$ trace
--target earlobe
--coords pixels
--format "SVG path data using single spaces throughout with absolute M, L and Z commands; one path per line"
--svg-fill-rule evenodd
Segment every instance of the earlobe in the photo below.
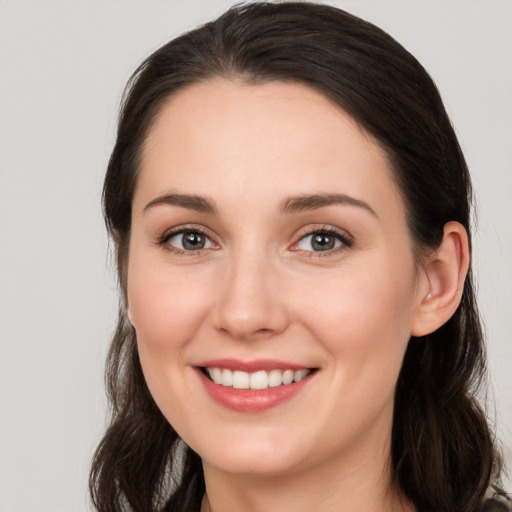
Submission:
M 469 268 L 470 256 L 468 238 L 466 230 L 460 223 L 453 221 L 444 225 L 443 239 L 440 245 L 429 257 L 424 269 L 428 291 L 424 293 L 425 287 L 420 291 L 423 295 L 418 298 L 418 304 L 416 308 L 411 327 L 411 335 L 416 336 L 424 336 L 436 330 L 449 320 L 456 310 L 461 300 L 465 279 Z

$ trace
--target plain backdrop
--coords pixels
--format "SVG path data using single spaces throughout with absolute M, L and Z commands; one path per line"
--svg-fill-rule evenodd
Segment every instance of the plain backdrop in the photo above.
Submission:
M 81 0 L 47 1 L 0 0 L 0 461 L 0 512 L 80 512 L 90 510 L 86 487 L 89 461 L 104 426 L 106 407 L 102 382 L 103 362 L 116 314 L 116 285 L 100 212 L 101 183 L 114 136 L 119 99 L 127 78 L 143 58 L 172 37 L 213 17 L 233 3 L 226 0 L 147 1 L 111 0 Z M 438 84 L 468 160 L 473 175 L 478 204 L 478 229 L 475 239 L 474 264 L 479 284 L 479 297 L 488 340 L 491 377 L 490 397 L 495 405 L 499 436 L 510 465 L 512 450 L 512 144 L 512 2 L 505 0 L 402 0 L 340 0 L 332 3 L 370 20 L 391 33 L 423 63 Z

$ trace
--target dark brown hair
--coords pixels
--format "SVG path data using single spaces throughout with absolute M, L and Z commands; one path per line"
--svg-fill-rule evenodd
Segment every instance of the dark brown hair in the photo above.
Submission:
M 410 232 L 418 253 L 439 246 L 445 222 L 458 221 L 470 232 L 471 186 L 467 166 L 436 86 L 418 61 L 390 36 L 373 25 L 333 7 L 302 2 L 291 3 L 257 3 L 233 7 L 217 19 L 173 40 L 148 57 L 130 79 L 119 121 L 117 139 L 106 174 L 103 199 L 106 226 L 117 242 L 117 259 L 122 295 L 119 318 L 107 361 L 107 388 L 112 407 L 111 423 L 96 452 L 90 477 L 91 498 L 100 512 L 130 510 L 143 512 L 198 510 L 205 489 L 200 458 L 181 442 L 180 438 L 155 405 L 144 380 L 137 352 L 135 333 L 125 315 L 126 264 L 131 222 L 131 209 L 143 141 L 163 102 L 180 88 L 215 77 L 235 78 L 252 84 L 279 80 L 305 83 L 330 98 L 355 119 L 386 150 L 406 205 Z M 410 340 L 397 385 L 392 440 L 392 464 L 395 484 L 420 511 L 477 512 L 493 474 L 498 474 L 498 458 L 484 413 L 475 397 L 485 371 L 483 342 L 470 273 L 466 279 L 460 307 L 448 322 L 431 335 Z

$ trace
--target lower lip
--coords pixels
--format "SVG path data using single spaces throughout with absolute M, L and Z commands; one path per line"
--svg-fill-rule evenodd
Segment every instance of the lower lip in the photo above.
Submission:
M 270 409 L 290 399 L 299 393 L 309 382 L 313 374 L 312 372 L 302 380 L 296 383 L 267 388 L 263 390 L 241 390 L 216 384 L 205 376 L 201 370 L 197 368 L 197 372 L 207 392 L 212 399 L 223 406 L 236 411 L 251 412 L 258 412 Z

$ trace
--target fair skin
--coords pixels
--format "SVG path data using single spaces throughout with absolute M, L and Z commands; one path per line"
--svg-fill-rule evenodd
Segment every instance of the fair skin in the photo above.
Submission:
M 167 101 L 150 130 L 144 150 L 133 205 L 127 281 L 128 316 L 136 330 L 141 364 L 150 390 L 159 408 L 184 441 L 202 457 L 207 491 L 202 510 L 217 512 L 396 511 L 414 509 L 392 486 L 389 465 L 394 389 L 409 337 L 433 331 L 445 322 L 457 307 L 469 259 L 465 231 L 458 223 L 448 223 L 442 245 L 418 266 L 407 226 L 405 208 L 384 151 L 346 114 L 319 93 L 303 85 L 277 82 L 255 86 L 220 78 L 185 88 Z M 305 371 L 303 381 L 260 390 L 238 389 L 212 382 L 207 371 L 239 370 L 244 375 L 266 370 L 268 376 L 272 365 Z

